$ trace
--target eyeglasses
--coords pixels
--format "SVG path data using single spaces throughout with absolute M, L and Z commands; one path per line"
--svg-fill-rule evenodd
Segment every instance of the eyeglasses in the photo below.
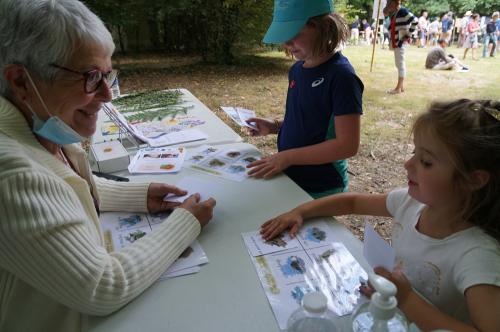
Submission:
M 54 64 L 50 64 L 50 66 L 76 74 L 83 75 L 84 81 L 84 89 L 85 93 L 89 94 L 93 93 L 98 90 L 104 79 L 107 86 L 110 87 L 115 83 L 118 74 L 118 70 L 112 70 L 108 72 L 103 72 L 97 69 L 91 70 L 84 72 L 78 71 L 68 68 Z

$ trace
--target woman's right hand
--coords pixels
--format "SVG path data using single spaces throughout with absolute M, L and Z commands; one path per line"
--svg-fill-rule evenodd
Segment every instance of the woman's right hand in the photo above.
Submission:
M 275 218 L 269 220 L 264 223 L 261 227 L 260 234 L 264 240 L 270 240 L 277 236 L 287 229 L 290 228 L 289 233 L 292 238 L 294 238 L 303 224 L 303 218 L 300 212 L 294 209 Z
M 245 121 L 248 123 L 254 124 L 257 128 L 257 130 L 252 128 L 248 128 L 251 136 L 255 137 L 256 136 L 265 136 L 269 134 L 277 133 L 277 129 L 276 122 L 273 120 L 266 119 L 262 118 L 250 118 Z
M 200 194 L 196 193 L 187 198 L 179 207 L 185 209 L 195 216 L 199 222 L 202 227 L 206 225 L 212 219 L 213 215 L 213 210 L 216 204 L 216 202 L 212 197 L 204 201 L 200 202 Z

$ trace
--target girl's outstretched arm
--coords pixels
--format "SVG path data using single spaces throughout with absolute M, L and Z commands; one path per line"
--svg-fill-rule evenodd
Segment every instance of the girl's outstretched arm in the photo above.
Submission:
M 320 143 L 299 148 L 285 150 L 261 159 L 246 166 L 251 169 L 248 174 L 257 178 L 271 178 L 285 169 L 293 165 L 317 165 L 329 163 L 354 156 L 358 151 L 360 139 L 360 114 L 349 114 L 335 117 L 335 130 L 336 138 L 327 140 Z
M 325 197 L 305 203 L 285 213 L 267 221 L 261 227 L 261 235 L 266 240 L 272 239 L 287 229 L 290 229 L 290 235 L 294 237 L 302 225 L 304 220 L 315 217 L 326 216 L 336 216 L 350 214 L 382 216 L 390 217 L 391 216 L 387 209 L 386 204 L 387 194 L 371 194 L 349 193 L 342 193 Z
M 397 270 L 391 273 L 382 268 L 376 268 L 375 272 L 393 282 L 398 289 L 397 298 L 399 307 L 410 321 L 414 322 L 422 331 L 429 331 L 441 329 L 457 332 L 470 332 L 474 331 L 493 332 L 500 331 L 500 317 L 498 314 L 498 308 L 500 308 L 500 287 L 492 285 L 480 284 L 468 288 L 465 293 L 469 314 L 473 325 L 470 325 L 456 319 L 442 312 L 434 306 L 425 300 L 412 289 L 410 283 L 402 273 Z

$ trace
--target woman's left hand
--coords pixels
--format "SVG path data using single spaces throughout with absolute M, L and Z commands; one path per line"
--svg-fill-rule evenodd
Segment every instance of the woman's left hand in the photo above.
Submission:
M 172 194 L 176 196 L 182 196 L 187 194 L 187 191 L 181 189 L 174 186 L 162 183 L 151 183 L 148 189 L 147 196 L 147 208 L 150 213 L 154 213 L 171 210 L 182 203 L 164 201 L 163 198 L 168 194 Z
M 252 169 L 248 172 L 248 175 L 258 178 L 262 178 L 266 179 L 270 178 L 279 173 L 290 166 L 287 156 L 285 152 L 278 152 L 278 153 L 265 157 L 259 160 L 253 162 L 247 165 L 247 167 Z

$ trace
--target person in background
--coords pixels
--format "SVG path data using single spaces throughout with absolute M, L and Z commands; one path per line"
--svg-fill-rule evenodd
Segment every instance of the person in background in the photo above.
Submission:
M 458 42 L 458 47 L 463 47 L 463 45 L 465 42 L 467 35 L 467 24 L 469 23 L 472 13 L 469 9 L 464 15 L 464 16 L 461 21 L 459 37 Z
M 450 102 L 433 102 L 428 111 L 418 116 L 413 126 L 414 152 L 404 165 L 408 179 L 408 186 L 385 194 L 344 193 L 305 203 L 264 223 L 260 232 L 264 240 L 269 240 L 287 230 L 294 238 L 306 219 L 323 216 L 339 216 L 349 214 L 393 217 L 391 240 L 396 256 L 396 267 L 392 272 L 378 266 L 374 271 L 396 284 L 398 306 L 410 321 L 415 323 L 421 331 L 445 330 L 450 331 L 500 331 L 500 243 L 500 171 L 500 103 L 496 101 L 478 101 L 461 99 Z M 369 297 L 373 290 L 366 286 L 359 289 Z
M 428 44 L 430 44 L 432 46 L 436 46 L 438 38 L 439 38 L 439 18 L 435 17 L 429 25 L 429 33 Z
M 419 33 L 418 40 L 418 48 L 422 48 L 426 47 L 427 43 L 428 25 L 428 19 L 427 21 L 428 13 L 425 9 L 421 11 L 421 15 L 418 21 L 418 35 Z
M 463 58 L 465 61 L 468 50 L 471 49 L 471 55 L 473 60 L 478 60 L 475 56 L 475 50 L 478 46 L 478 42 L 479 24 L 479 15 L 477 14 L 473 14 L 471 18 L 471 20 L 467 25 L 467 36 L 463 47 L 465 48 Z
M 488 22 L 483 40 L 483 53 L 482 55 L 484 59 L 487 55 L 489 52 L 490 57 L 494 57 L 496 52 L 497 44 L 497 40 L 500 33 L 498 26 L 499 13 L 498 11 L 493 13 L 490 22 Z M 490 42 L 492 45 L 491 50 L 488 52 Z
M 362 22 L 364 34 L 366 44 L 369 45 L 370 45 L 373 37 L 372 28 L 366 19 L 363 19 Z
M 126 305 L 154 283 L 169 266 L 194 240 L 211 218 L 215 200 L 199 201 L 199 195 L 192 196 L 180 205 L 162 200 L 167 194 L 184 195 L 186 191 L 163 183 L 117 182 L 94 177 L 80 143 L 84 137 L 91 137 L 96 130 L 97 115 L 103 104 L 111 100 L 110 87 L 116 78 L 116 71 L 112 69 L 111 57 L 115 47 L 111 36 L 101 20 L 78 0 L 1 0 L 0 5 L 0 199 L 0 210 L 3 214 L 0 230 L 0 331 L 81 331 L 81 314 L 107 315 Z M 152 233 L 118 251 L 108 252 L 99 220 L 99 211 L 140 212 L 158 213 L 175 209 Z
M 404 81 L 406 74 L 405 51 L 412 34 L 416 29 L 418 19 L 407 9 L 401 6 L 401 0 L 388 0 L 386 7 L 383 10 L 384 16 L 390 17 L 390 48 L 394 50 L 395 62 L 398 72 L 398 79 L 396 87 L 393 89 L 388 91 L 389 94 L 398 94 L 404 92 Z
M 451 29 L 453 26 L 453 21 L 451 17 L 449 12 L 448 14 L 444 14 L 441 21 L 441 34 L 440 39 L 445 39 L 448 43 L 451 37 Z
M 452 70 L 450 69 L 466 71 L 470 69 L 465 66 L 457 60 L 454 56 L 446 54 L 445 49 L 446 51 L 447 44 L 446 40 L 442 39 L 438 39 L 438 46 L 433 48 L 428 54 L 426 58 L 425 66 L 427 69 L 440 70 Z
M 274 18 L 264 38 L 265 43 L 283 44 L 288 53 L 298 60 L 289 71 L 285 118 L 274 120 L 259 118 L 251 118 L 246 121 L 255 124 L 258 129 L 249 131 L 252 136 L 278 134 L 277 146 L 279 152 L 263 158 L 248 165 L 249 175 L 259 178 L 270 178 L 282 171 L 303 189 L 315 198 L 347 190 L 348 183 L 346 159 L 356 154 L 359 146 L 360 136 L 360 117 L 362 113 L 362 95 L 364 87 L 348 60 L 338 48 L 348 37 L 349 28 L 343 19 L 336 13 L 332 13 L 333 7 L 329 0 L 275 0 Z
M 360 25 L 359 18 L 356 14 L 354 21 L 351 25 L 351 44 L 354 45 L 358 46 L 359 44 L 359 27 Z

